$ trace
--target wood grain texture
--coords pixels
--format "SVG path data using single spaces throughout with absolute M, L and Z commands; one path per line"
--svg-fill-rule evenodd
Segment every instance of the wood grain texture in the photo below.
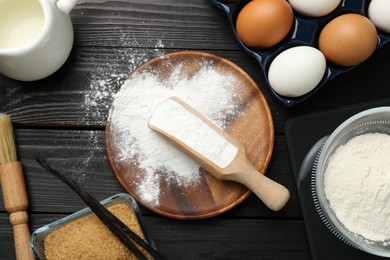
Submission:
M 258 84 L 268 102 L 274 123 L 275 137 L 273 154 L 266 175 L 290 189 L 291 197 L 285 208 L 279 212 L 271 212 L 253 194 L 235 208 L 215 218 L 195 222 L 166 219 L 142 207 L 145 220 L 159 249 L 171 259 L 182 259 L 191 255 L 191 259 L 310 259 L 310 251 L 284 133 L 286 122 L 292 117 L 310 112 L 368 101 L 390 96 L 389 82 L 390 46 L 386 46 L 352 71 L 331 82 L 311 100 L 293 109 L 285 109 L 274 100 L 269 91 L 255 61 L 242 51 L 235 40 L 223 13 L 206 0 L 80 0 L 71 13 L 75 31 L 75 41 L 70 57 L 61 69 L 48 78 L 34 82 L 21 82 L 12 80 L 0 75 L 0 111 L 10 114 L 15 125 L 18 156 L 22 162 L 30 201 L 29 213 L 31 222 L 30 231 L 85 207 L 81 200 L 59 181 L 38 167 L 34 159 L 35 153 L 40 153 L 49 159 L 53 165 L 65 171 L 100 200 L 123 191 L 113 174 L 106 156 L 104 136 L 104 128 L 112 98 L 128 75 L 144 62 L 160 55 L 180 50 L 201 50 L 219 55 L 232 61 L 245 70 Z M 0 259 L 15 259 L 12 228 L 1 197 L 0 202 Z
M 107 159 L 105 144 L 105 131 L 99 130 L 27 129 L 15 129 L 18 157 L 23 165 L 26 184 L 30 202 L 29 212 L 72 213 L 83 207 L 83 202 L 69 189 L 60 181 L 42 169 L 35 160 L 35 154 L 39 154 L 47 159 L 54 166 L 61 169 L 90 192 L 99 200 L 123 191 L 115 177 Z M 276 135 L 275 144 L 275 149 L 266 173 L 268 177 L 273 179 L 286 187 L 290 187 L 291 197 L 285 208 L 276 214 L 265 207 L 260 200 L 252 196 L 241 205 L 238 210 L 228 211 L 225 215 L 231 217 L 259 217 L 268 218 L 276 216 L 289 219 L 302 218 L 299 201 L 289 160 L 285 137 Z M 0 199 L 0 211 L 4 211 L 4 204 Z M 143 209 L 144 214 L 153 214 Z
M 181 49 L 240 50 L 228 26 L 221 27 L 220 25 L 225 23 L 225 17 L 207 0 L 175 1 L 176 0 L 158 1 L 149 0 L 145 1 L 129 0 L 119 1 L 80 1 L 70 14 L 76 30 L 76 44 L 83 46 L 105 46 L 134 47 L 153 48 L 161 39 L 168 48 L 172 47 Z
M 206 172 L 198 183 L 190 185 L 179 185 L 166 178 L 161 178 L 158 185 L 160 190 L 157 196 L 158 203 L 143 198 L 144 194 L 137 189 L 146 179 L 143 168 L 138 167 L 139 162 L 129 158 L 124 161 L 121 152 L 124 138 L 132 140 L 133 136 L 124 136 L 121 129 L 117 127 L 113 119 L 117 112 L 114 105 L 110 110 L 106 128 L 106 138 L 108 158 L 115 175 L 122 186 L 144 206 L 153 211 L 166 216 L 181 219 L 199 219 L 212 217 L 225 212 L 243 201 L 251 193 L 246 187 L 236 182 L 218 180 Z M 272 155 L 274 139 L 273 121 L 266 100 L 251 77 L 235 64 L 221 57 L 207 53 L 186 51 L 172 53 L 146 63 L 135 71 L 130 77 L 134 77 L 146 71 L 156 72 L 156 77 L 163 81 L 169 78 L 175 72 L 176 68 L 180 68 L 181 72 L 187 77 L 194 75 L 203 68 L 203 64 L 212 64 L 213 70 L 230 75 L 234 78 L 236 91 L 239 96 L 233 100 L 239 108 L 236 116 L 231 118 L 226 116 L 224 120 L 227 125 L 227 132 L 245 147 L 248 158 L 260 172 L 265 173 Z M 167 172 L 155 170 L 155 174 L 166 175 Z M 142 151 L 143 147 L 139 147 Z
M 63 67 L 50 77 L 36 82 L 21 82 L 12 80 L 0 75 L 0 102 L 1 112 L 8 113 L 16 124 L 56 126 L 69 126 L 104 127 L 108 112 L 113 96 L 130 73 L 146 61 L 166 53 L 177 51 L 179 49 L 156 49 L 83 47 L 73 49 L 70 57 Z M 247 72 L 258 84 L 269 104 L 274 121 L 275 133 L 283 134 L 286 121 L 293 116 L 341 106 L 354 104 L 365 101 L 379 99 L 390 95 L 390 91 L 387 84 L 390 80 L 386 70 L 390 65 L 390 48 L 385 47 L 370 59 L 336 81 L 332 81 L 315 97 L 299 107 L 288 109 L 282 107 L 272 97 L 269 90 L 264 86 L 265 82 L 257 67 L 256 62 L 241 51 L 222 51 L 204 50 L 223 57 L 235 63 Z M 107 96 L 102 96 L 102 92 L 106 92 Z
M 155 112 L 160 115 L 153 114 L 148 121 L 148 127 L 162 134 L 165 137 L 178 148 L 199 164 L 202 168 L 218 180 L 227 181 L 234 181 L 242 184 L 259 197 L 271 210 L 278 211 L 286 204 L 290 196 L 288 189 L 267 177 L 261 172 L 257 171 L 247 157 L 245 147 L 229 134 L 214 123 L 198 111 L 182 100 L 176 97 L 172 97 L 161 106 L 166 108 L 157 108 Z M 228 161 L 224 160 L 220 161 L 222 156 L 215 157 L 215 153 L 207 154 L 208 150 L 202 150 L 195 141 L 186 141 L 192 137 L 206 139 L 205 141 L 216 146 L 223 144 L 225 148 L 218 153 L 222 154 L 228 151 L 234 151 Z M 168 127 L 173 124 L 179 128 L 176 124 L 180 125 L 180 117 L 175 116 L 175 112 L 169 109 L 174 103 L 176 109 L 179 108 L 181 115 L 186 115 L 191 122 L 199 124 L 199 129 L 188 129 L 188 125 L 184 125 L 188 131 L 185 135 L 175 132 L 175 128 Z M 264 144 L 268 143 L 268 139 L 264 137 L 256 131 L 256 135 L 260 136 L 260 144 Z M 171 118 L 168 126 L 164 120 L 161 124 L 161 117 Z M 250 147 L 256 147 L 256 150 L 261 150 L 256 142 L 252 141 Z M 256 108 L 256 119 L 264 117 L 258 113 L 259 109 Z M 207 132 L 200 136 L 198 134 L 201 129 Z M 214 138 L 207 137 L 207 133 L 214 134 Z M 232 134 L 240 135 L 242 131 L 241 129 L 238 134 L 231 130 Z M 246 136 L 245 140 L 257 140 Z M 208 182 L 209 185 L 219 182 Z M 216 142 L 217 137 L 223 137 Z M 273 136 L 273 130 L 269 136 Z M 245 133 L 249 132 L 247 127 Z M 250 122 L 256 121 L 253 118 Z M 261 125 L 261 128 L 268 128 Z M 244 144 L 248 147 L 248 143 Z M 249 103 L 245 100 L 244 103 Z M 271 147 L 273 148 L 273 141 Z
M 390 65 L 390 46 L 385 47 L 351 72 L 336 81 L 330 82 L 318 96 L 293 111 L 285 109 L 274 101 L 257 66 L 257 63 L 238 47 L 228 27 L 223 13 L 206 0 L 196 1 L 149 1 L 140 4 L 137 0 L 127 1 L 80 1 L 71 13 L 75 29 L 75 41 L 73 50 L 68 60 L 62 68 L 50 77 L 36 82 L 17 82 L 0 75 L 0 104 L 2 111 L 10 114 L 17 123 L 31 124 L 103 126 L 111 98 L 128 74 L 144 62 L 157 56 L 182 49 L 192 49 L 208 51 L 222 56 L 234 62 L 250 74 L 258 84 L 269 102 L 272 113 L 275 118 L 275 132 L 284 133 L 284 124 L 292 115 L 380 98 L 390 94 L 386 84 L 390 79 L 386 70 Z M 201 31 L 193 29 L 186 33 L 179 30 L 184 23 L 188 27 L 198 23 Z M 166 30 L 163 23 L 169 19 L 174 26 L 171 30 Z M 98 97 L 102 90 L 108 91 L 109 96 L 105 98 Z M 85 103 L 90 99 L 100 101 L 93 105 Z M 106 81 L 106 87 L 99 87 L 99 81 Z M 123 26 L 129 26 L 126 32 L 120 33 Z M 121 75 L 120 80 L 114 74 Z M 234 48 L 226 47 L 235 44 Z M 203 15 L 208 17 L 205 21 Z
M 269 220 L 239 219 L 210 219 L 202 221 L 186 222 L 157 217 L 143 217 L 144 221 L 152 238 L 160 252 L 168 257 L 168 259 L 183 259 L 184 254 L 192 259 L 307 259 L 311 259 L 306 235 L 302 221 L 284 221 L 284 222 Z M 0 244 L 2 244 L 2 250 L 0 250 L 0 259 L 14 259 L 14 252 L 12 246 L 7 240 L 11 238 L 7 235 L 10 231 L 6 224 L 7 218 L 6 214 L 0 213 Z M 40 227 L 66 216 L 63 214 L 34 214 L 31 219 L 31 230 L 35 230 Z

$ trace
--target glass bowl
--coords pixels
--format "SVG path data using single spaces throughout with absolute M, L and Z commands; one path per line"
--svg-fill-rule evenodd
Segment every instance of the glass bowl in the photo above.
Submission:
M 35 255 L 37 259 L 46 259 L 46 255 L 44 242 L 46 237 L 47 236 L 56 230 L 76 220 L 86 216 L 92 213 L 91 209 L 87 207 L 79 211 L 68 216 L 53 222 L 40 228 L 33 232 L 31 236 L 30 244 Z M 140 210 L 134 198 L 129 195 L 124 193 L 120 193 L 104 200 L 99 202 L 106 207 L 108 207 L 117 203 L 126 203 L 129 207 L 135 213 L 136 219 L 141 229 L 147 243 L 156 249 L 155 244 L 149 236 L 147 231 L 145 228 Z
M 324 191 L 324 180 L 325 172 L 327 168 L 329 160 L 339 146 L 346 144 L 351 139 L 356 136 L 369 133 L 381 133 L 390 135 L 390 107 L 376 107 L 378 108 L 368 109 L 353 116 L 344 122 L 330 135 L 317 156 L 317 160 L 314 164 L 312 179 L 312 191 L 317 210 L 325 224 L 332 232 L 344 242 L 354 247 L 369 253 L 380 256 L 390 257 L 390 240 L 382 241 L 376 241 L 370 240 L 348 230 L 338 218 L 332 209 Z

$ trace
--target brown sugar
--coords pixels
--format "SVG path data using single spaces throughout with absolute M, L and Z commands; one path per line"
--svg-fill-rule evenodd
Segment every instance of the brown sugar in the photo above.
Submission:
M 44 243 L 46 258 L 47 260 L 56 259 L 54 260 L 69 259 L 118 259 L 137 259 L 103 223 L 99 220 L 95 214 L 92 213 L 68 223 L 46 236 Z M 113 213 L 118 218 L 127 226 L 143 239 L 144 235 L 134 212 L 127 203 L 119 202 L 107 207 L 109 211 Z

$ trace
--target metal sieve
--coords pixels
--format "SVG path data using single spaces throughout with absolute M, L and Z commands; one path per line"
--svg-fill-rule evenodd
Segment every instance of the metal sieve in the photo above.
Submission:
M 354 247 L 369 253 L 380 256 L 390 257 L 390 240 L 384 241 L 372 241 L 352 232 L 345 227 L 336 216 L 329 203 L 325 195 L 324 186 L 324 179 L 325 173 L 330 157 L 333 155 L 337 148 L 346 143 L 351 139 L 356 136 L 368 133 L 381 133 L 390 135 L 390 107 L 377 107 L 379 108 L 368 109 L 353 116 L 344 122 L 332 133 L 318 152 L 317 156 L 314 162 L 311 179 L 311 187 L 314 203 L 318 213 L 325 224 L 331 232 L 344 242 Z

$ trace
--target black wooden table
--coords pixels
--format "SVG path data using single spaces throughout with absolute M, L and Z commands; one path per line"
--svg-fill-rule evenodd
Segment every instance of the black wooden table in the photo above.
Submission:
M 120 0 L 116 1 L 80 0 L 71 13 L 75 34 L 74 47 L 68 60 L 60 70 L 47 78 L 33 82 L 19 82 L 0 75 L 0 112 L 9 113 L 14 123 L 18 153 L 18 158 L 23 162 L 30 204 L 29 210 L 31 231 L 85 207 L 79 197 L 58 180 L 40 168 L 34 160 L 35 153 L 42 153 L 50 157 L 55 166 L 68 170 L 73 178 L 100 200 L 123 191 L 114 176 L 107 160 L 104 136 L 105 121 L 112 99 L 126 77 L 142 63 L 160 55 L 180 50 L 197 50 L 217 54 L 232 61 L 248 72 L 258 84 L 269 104 L 274 121 L 275 141 L 273 156 L 266 175 L 288 187 L 291 193 L 291 198 L 285 208 L 279 212 L 272 212 L 258 199 L 252 195 L 237 207 L 219 216 L 204 220 L 186 221 L 166 218 L 142 208 L 144 220 L 158 249 L 170 259 L 312 259 L 311 252 L 285 134 L 285 125 L 290 118 L 308 113 L 390 97 L 390 47 L 385 47 L 377 52 L 368 60 L 352 71 L 327 84 L 326 88 L 313 98 L 298 107 L 284 108 L 271 95 L 255 61 L 244 52 L 237 43 L 228 25 L 224 13 L 214 7 L 209 0 Z M 15 258 L 12 229 L 1 198 L 0 199 L 0 259 L 11 259 Z

